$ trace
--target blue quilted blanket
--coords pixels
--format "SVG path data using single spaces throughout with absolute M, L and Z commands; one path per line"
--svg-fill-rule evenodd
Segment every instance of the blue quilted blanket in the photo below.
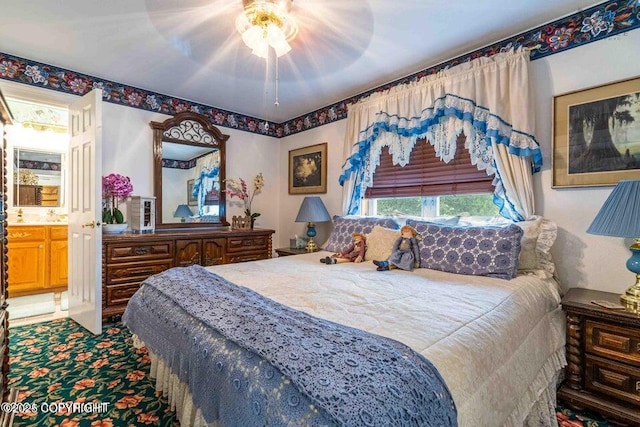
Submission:
M 199 266 L 171 269 L 147 279 L 130 301 L 123 318 L 124 324 L 169 365 L 182 381 L 187 382 L 196 404 L 207 422 L 218 420 L 222 425 L 255 426 L 261 425 L 428 426 L 457 426 L 456 409 L 450 393 L 436 369 L 428 360 L 401 343 L 360 330 L 320 319 L 278 303 L 244 287 L 237 286 Z

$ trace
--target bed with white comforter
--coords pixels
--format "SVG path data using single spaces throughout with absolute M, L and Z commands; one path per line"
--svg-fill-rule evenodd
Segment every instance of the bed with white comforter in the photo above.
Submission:
M 409 272 L 397 270 L 378 272 L 371 262 L 326 265 L 318 261 L 330 253 L 320 252 L 245 263 L 208 267 L 212 271 L 238 285 L 247 287 L 278 302 L 320 318 L 354 327 L 401 342 L 432 362 L 446 383 L 455 402 L 459 426 L 498 426 L 555 425 L 555 386 L 558 372 L 565 364 L 564 349 L 565 335 L 563 314 L 559 306 L 559 287 L 553 279 L 542 279 L 533 275 L 520 275 L 511 280 L 448 273 L 421 268 Z M 183 426 L 203 424 L 202 414 L 192 404 L 192 397 L 186 385 L 178 379 L 170 366 L 154 354 L 154 348 L 149 348 L 152 355 L 152 375 L 157 377 L 157 388 L 168 394 L 179 415 Z M 138 336 L 141 346 L 146 337 Z

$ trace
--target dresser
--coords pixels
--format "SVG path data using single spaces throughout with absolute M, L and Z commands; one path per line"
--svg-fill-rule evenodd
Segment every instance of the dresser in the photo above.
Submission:
M 103 234 L 103 260 L 102 313 L 103 321 L 116 319 L 123 314 L 128 301 L 138 288 L 141 282 L 148 277 L 173 267 L 198 264 L 205 266 L 251 261 L 270 258 L 272 251 L 272 235 L 275 230 L 265 229 L 258 229 L 247 231 L 221 230 L 206 229 L 202 230 L 189 229 L 161 230 L 151 234 Z
M 590 301 L 601 300 L 619 304 L 619 294 L 576 288 L 569 290 L 562 300 L 562 308 L 566 312 L 567 330 L 566 352 L 568 365 L 565 369 L 565 381 L 558 392 L 558 398 L 578 410 L 588 409 L 597 412 L 610 419 L 630 425 L 640 425 L 640 317 L 632 313 L 621 310 L 602 308 Z

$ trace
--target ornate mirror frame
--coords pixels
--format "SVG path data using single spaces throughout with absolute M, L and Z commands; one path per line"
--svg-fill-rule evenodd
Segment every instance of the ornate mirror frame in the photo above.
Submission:
M 228 139 L 229 135 L 224 134 L 217 128 L 211 124 L 205 116 L 192 112 L 181 112 L 163 122 L 149 122 L 153 130 L 154 152 L 154 191 L 156 199 L 156 228 L 161 229 L 215 227 L 221 227 L 230 225 L 226 220 L 226 200 L 224 191 L 219 192 L 219 220 L 214 222 L 163 223 L 162 214 L 163 205 L 162 201 L 163 193 L 162 176 L 163 142 L 168 142 L 199 147 L 218 148 L 220 155 L 219 175 L 221 191 L 225 178 L 225 143 Z

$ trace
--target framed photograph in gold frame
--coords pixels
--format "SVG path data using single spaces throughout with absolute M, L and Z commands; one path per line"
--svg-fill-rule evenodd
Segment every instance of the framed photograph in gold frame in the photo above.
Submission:
M 640 77 L 555 96 L 553 102 L 552 188 L 590 186 L 612 186 L 622 179 L 631 179 L 640 177 Z
M 327 193 L 327 143 L 322 143 L 289 151 L 289 169 L 288 174 L 289 190 L 289 194 L 304 194 Z

